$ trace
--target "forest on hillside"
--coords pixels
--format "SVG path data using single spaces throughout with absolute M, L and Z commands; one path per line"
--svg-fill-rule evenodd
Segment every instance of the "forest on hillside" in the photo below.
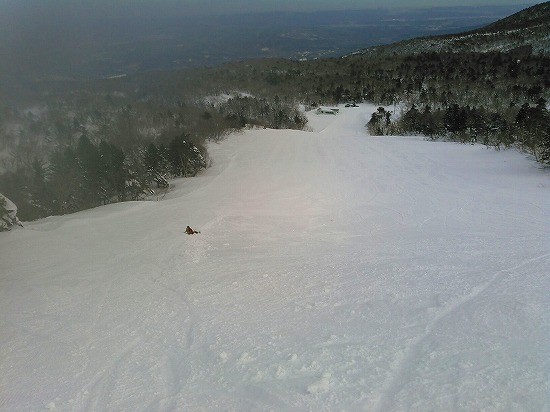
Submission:
M 23 109 L 0 104 L 0 172 L 0 192 L 17 205 L 19 219 L 28 221 L 51 215 L 70 213 L 110 203 L 128 200 L 159 199 L 169 188 L 168 179 L 193 176 L 210 164 L 205 143 L 218 141 L 228 134 L 249 127 L 290 128 L 303 128 L 306 124 L 305 116 L 293 105 L 285 104 L 279 99 L 258 98 L 236 93 L 210 99 L 206 96 L 191 95 L 167 96 L 156 94 L 138 97 L 115 90 L 92 90 L 48 91 L 37 99 L 33 99 L 34 106 Z M 0 203 L 0 216 L 4 216 L 6 212 Z
M 267 62 L 217 73 L 221 82 L 242 82 L 253 92 L 269 96 L 284 95 L 287 100 L 303 102 L 308 108 L 324 104 L 366 101 L 395 109 L 389 111 L 383 108 L 374 114 L 368 127 L 371 134 L 421 134 L 433 139 L 439 138 L 472 143 L 479 142 L 497 149 L 514 146 L 534 155 L 537 161 L 550 163 L 550 120 L 548 106 L 550 95 L 550 59 L 543 55 L 535 55 L 526 47 L 509 52 L 467 53 L 425 53 L 413 55 L 374 58 L 360 55 L 308 62 L 275 62 L 270 66 Z
M 309 109 L 319 105 L 367 101 L 381 106 L 368 124 L 371 134 L 416 134 L 471 143 L 478 142 L 498 149 L 515 146 L 532 154 L 542 163 L 550 163 L 550 139 L 548 103 L 550 86 L 550 57 L 534 54 L 524 48 L 509 52 L 471 53 L 432 53 L 374 58 L 359 55 L 308 61 L 295 61 L 280 59 L 263 59 L 194 70 L 143 73 L 132 76 L 75 83 L 57 82 L 43 83 L 39 93 L 10 105 L 5 102 L 0 104 L 1 162 L 0 188 L 2 193 L 18 205 L 21 220 L 30 220 L 50 215 L 67 213 L 112 202 L 157 197 L 172 176 L 192 176 L 208 165 L 207 142 L 220 140 L 229 133 L 248 127 L 287 128 L 304 129 L 308 124 L 299 106 Z

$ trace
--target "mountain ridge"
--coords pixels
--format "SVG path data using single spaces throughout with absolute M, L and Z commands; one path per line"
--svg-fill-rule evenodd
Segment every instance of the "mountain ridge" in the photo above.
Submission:
M 481 28 L 461 33 L 419 37 L 385 45 L 370 47 L 358 50 L 345 56 L 358 55 L 388 56 L 398 54 L 418 54 L 430 52 L 442 53 L 455 52 L 489 52 L 494 51 L 507 52 L 519 49 L 526 50 L 535 54 L 550 55 L 550 2 L 545 2 L 525 9 Z

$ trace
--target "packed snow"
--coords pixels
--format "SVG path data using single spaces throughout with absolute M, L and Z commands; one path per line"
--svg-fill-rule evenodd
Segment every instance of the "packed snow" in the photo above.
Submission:
M 376 108 L 365 104 L 357 108 L 342 108 L 337 116 L 309 113 L 311 131 L 250 130 L 208 147 L 214 165 L 199 177 L 175 180 L 173 190 L 164 200 L 115 204 L 61 217 L 50 217 L 0 235 L 0 411 L 161 411 L 252 410 L 349 411 L 508 410 L 545 411 L 550 410 L 550 302 L 548 298 L 550 265 L 550 173 L 525 155 L 512 150 L 495 152 L 482 146 L 426 141 L 420 137 L 369 137 L 364 126 Z M 185 235 L 186 225 L 202 233 Z

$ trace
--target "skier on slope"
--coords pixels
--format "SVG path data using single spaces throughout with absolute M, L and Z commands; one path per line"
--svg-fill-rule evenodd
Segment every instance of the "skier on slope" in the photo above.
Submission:
M 198 231 L 196 231 L 191 228 L 189 227 L 191 226 L 187 226 L 185 232 L 187 233 L 185 234 L 191 235 L 201 233 Z

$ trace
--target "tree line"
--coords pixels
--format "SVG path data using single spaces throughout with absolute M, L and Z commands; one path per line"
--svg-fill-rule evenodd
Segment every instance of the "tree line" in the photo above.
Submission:
M 480 143 L 497 149 L 508 148 L 515 145 L 522 150 L 533 155 L 537 161 L 550 164 L 550 115 L 545 99 L 541 98 L 535 104 L 525 103 L 520 107 L 511 107 L 504 112 L 500 112 L 480 107 L 461 106 L 453 104 L 443 109 L 438 108 L 432 109 L 428 104 L 419 109 L 414 105 L 404 110 L 399 118 L 392 120 L 392 113 L 380 106 L 366 125 L 371 135 L 389 135 L 418 134 L 427 136 L 431 139 L 443 138 L 464 143 Z
M 0 105 L 0 133 L 2 142 L 0 164 L 0 192 L 17 204 L 19 217 L 23 220 L 32 220 L 51 215 L 70 213 L 108 203 L 146 198 L 166 189 L 170 178 L 181 176 L 193 176 L 208 165 L 207 141 L 218 141 L 231 132 L 249 127 L 292 128 L 301 129 L 307 124 L 306 118 L 295 105 L 279 98 L 269 99 L 235 94 L 219 103 L 207 102 L 203 96 L 197 101 L 190 103 L 177 96 L 148 95 L 140 98 L 120 92 L 95 92 L 81 90 L 48 97 L 43 105 L 27 111 L 14 110 L 6 105 Z
M 196 78 L 214 89 L 220 89 L 227 83 L 237 83 L 252 93 L 272 100 L 276 97 L 284 101 L 297 101 L 308 107 L 315 107 L 321 104 L 334 104 L 366 101 L 388 107 L 393 106 L 393 113 L 375 113 L 373 121 L 369 122 L 374 134 L 421 134 L 434 138 L 443 138 L 467 142 L 479 142 L 497 148 L 505 148 L 513 145 L 534 155 L 538 161 L 548 162 L 548 102 L 550 98 L 550 59 L 547 55 L 533 54 L 529 47 L 507 52 L 492 51 L 488 52 L 424 53 L 409 55 L 373 56 L 353 55 L 341 58 L 322 59 L 311 61 L 294 61 L 271 59 L 229 65 L 210 69 Z
M 0 103 L 0 190 L 19 206 L 21 219 L 28 220 L 51 214 L 65 213 L 109 202 L 139 198 L 152 185 L 162 185 L 162 177 L 196 174 L 196 167 L 188 164 L 176 171 L 171 143 L 174 136 L 186 136 L 183 140 L 192 142 L 206 160 L 205 142 L 221 140 L 230 132 L 248 127 L 290 128 L 303 129 L 307 122 L 297 106 L 314 107 L 318 105 L 367 101 L 384 106 L 394 106 L 393 113 L 378 110 L 369 124 L 373 134 L 421 134 L 434 138 L 444 138 L 467 142 L 479 142 L 498 148 L 516 145 L 534 154 L 538 160 L 548 162 L 548 110 L 545 103 L 550 97 L 550 58 L 544 55 L 510 52 L 470 53 L 466 52 L 368 57 L 359 55 L 308 61 L 293 61 L 281 59 L 263 59 L 187 71 L 144 73 L 119 79 L 101 80 L 75 84 L 44 83 L 40 92 L 30 100 L 17 104 Z M 209 101 L 208 96 L 227 96 L 220 101 Z M 401 118 L 395 119 L 397 107 L 403 107 Z
M 325 104 L 366 101 L 388 107 L 393 107 L 392 113 L 376 111 L 368 126 L 373 134 L 423 134 L 433 139 L 440 138 L 465 142 L 479 142 L 498 149 L 514 146 L 533 154 L 538 161 L 549 163 L 548 146 L 549 120 L 547 103 L 550 98 L 550 58 L 546 55 L 533 54 L 529 47 L 507 52 L 422 53 L 411 55 L 371 56 L 355 55 L 339 58 L 300 62 L 276 60 L 256 62 L 226 70 L 210 71 L 211 83 L 240 79 L 250 90 L 297 100 L 309 107 Z
M 159 191 L 168 187 L 168 178 L 193 176 L 207 166 L 208 160 L 206 151 L 202 145 L 192 143 L 186 135 L 175 137 L 167 145 L 150 143 L 146 146 L 138 146 L 126 152 L 115 145 L 102 140 L 96 144 L 83 134 L 78 140 L 76 144 L 57 149 L 45 160 L 35 158 L 29 168 L 21 168 L 0 175 L 0 185 L 4 194 L 18 206 L 18 216 L 25 220 L 32 220 L 51 215 L 70 213 L 111 203 L 129 200 L 140 200 L 156 195 Z

